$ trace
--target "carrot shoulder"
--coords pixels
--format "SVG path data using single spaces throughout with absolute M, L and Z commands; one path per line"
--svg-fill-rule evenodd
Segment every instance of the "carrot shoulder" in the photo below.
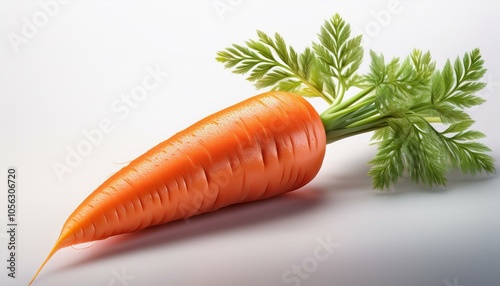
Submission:
M 313 179 L 322 165 L 326 147 L 326 135 L 321 119 L 313 107 L 300 96 L 284 92 L 269 92 L 248 99 L 205 118 L 154 147 L 109 178 L 84 200 L 68 218 L 54 247 L 34 277 L 57 250 L 75 244 L 104 239 L 114 235 L 136 231 L 148 227 L 213 211 L 229 205 L 268 198 L 299 188 Z

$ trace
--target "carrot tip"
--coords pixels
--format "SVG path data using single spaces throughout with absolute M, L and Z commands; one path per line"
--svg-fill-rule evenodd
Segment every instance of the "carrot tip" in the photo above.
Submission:
M 35 273 L 28 284 L 28 286 L 32 285 L 32 284 L 38 275 L 45 265 L 58 250 L 66 246 L 67 240 L 62 234 L 61 235 L 58 239 L 46 258 L 42 263 L 41 265 Z
M 60 248 L 57 242 L 56 244 L 52 249 L 46 258 L 38 269 L 35 273 L 31 280 L 30 281 L 28 285 L 32 285 L 32 284 L 42 269 L 45 265 L 55 253 L 56 251 L 60 249 Z

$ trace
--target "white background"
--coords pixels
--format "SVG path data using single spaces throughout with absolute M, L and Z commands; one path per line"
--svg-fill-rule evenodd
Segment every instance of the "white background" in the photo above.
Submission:
M 430 2 L 380 1 L 345 2 L 341 1 L 71 1 L 54 5 L 54 1 L 0 1 L 0 172 L 3 176 L 0 199 L 0 285 L 26 285 L 54 243 L 66 218 L 93 189 L 124 164 L 179 130 L 215 111 L 258 93 L 244 77 L 233 74 L 214 59 L 217 51 L 255 36 L 257 28 L 269 33 L 280 32 L 288 42 L 300 50 L 314 40 L 324 20 L 338 12 L 356 32 L 365 34 L 365 48 L 384 53 L 387 58 L 406 55 L 414 48 L 430 50 L 440 67 L 447 60 L 479 46 L 486 62 L 488 87 L 480 94 L 489 101 L 470 112 L 477 123 L 473 126 L 489 136 L 482 141 L 493 149 L 492 155 L 499 160 L 498 116 L 500 80 L 498 30 L 500 23 L 500 1 L 434 1 Z M 86 248 L 77 247 L 60 250 L 44 268 L 34 285 L 372 285 L 463 285 L 500 285 L 500 180 L 494 175 L 466 176 L 452 172 L 447 188 L 429 189 L 404 180 L 392 192 L 382 193 L 372 190 L 367 163 L 376 152 L 367 135 L 344 140 L 329 146 L 323 167 L 316 179 L 301 190 L 266 201 L 231 207 L 207 215 L 105 240 Z M 16 279 L 7 278 L 6 179 L 9 165 L 18 169 L 18 250 Z M 84 133 L 96 129 L 104 119 L 114 126 L 71 170 L 59 179 L 53 169 L 55 162 L 64 163 L 68 152 L 86 140 Z M 149 69 L 159 69 L 164 76 L 127 115 L 111 108 L 120 98 L 141 84 Z M 337 245 L 331 253 L 326 253 L 319 241 L 334 241 Z M 297 267 L 302 267 L 302 276 L 291 272 Z M 325 105 L 313 100 L 319 112 Z M 321 262 L 315 258 L 315 252 L 323 254 Z

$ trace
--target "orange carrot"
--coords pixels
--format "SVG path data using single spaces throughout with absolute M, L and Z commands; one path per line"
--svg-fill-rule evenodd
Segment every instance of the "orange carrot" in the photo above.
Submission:
M 88 196 L 68 218 L 55 245 L 30 282 L 30 285 L 47 262 L 59 249 L 76 244 L 105 239 L 111 236 L 130 232 L 216 210 L 229 205 L 269 198 L 299 188 L 313 179 L 321 167 L 325 153 L 326 139 L 325 129 L 319 115 L 311 105 L 299 95 L 283 92 L 268 92 L 246 100 L 205 118 L 156 146 L 113 175 Z
M 482 104 L 484 99 L 474 94 L 486 85 L 479 81 L 486 71 L 478 48 L 453 61 L 448 61 L 441 70 L 436 69 L 429 52 L 425 53 L 416 49 L 404 60 L 396 58 L 386 63 L 382 55 L 372 52 L 369 73 L 358 74 L 363 56 L 361 36 L 351 36 L 349 25 L 337 14 L 322 25 L 318 41 L 299 54 L 277 33 L 273 38 L 259 30 L 257 40 L 246 41 L 244 46 L 235 44 L 217 54 L 217 60 L 238 74 L 247 74 L 256 87 L 282 91 L 261 94 L 209 116 L 166 140 L 133 161 L 99 186 L 68 218 L 54 246 L 32 279 L 31 284 L 49 259 L 61 248 L 80 243 L 104 239 L 114 235 L 130 232 L 216 210 L 229 205 L 269 198 L 298 188 L 306 184 L 316 176 L 324 159 L 326 144 L 367 132 L 377 131 L 372 138 L 378 146 L 378 154 L 369 162 L 372 166 L 369 173 L 373 178 L 373 186 L 378 189 L 386 189 L 395 184 L 402 176 L 409 175 L 410 179 L 433 186 L 446 184 L 446 172 L 459 167 L 464 173 L 495 172 L 494 159 L 487 154 L 491 149 L 476 140 L 485 137 L 483 133 L 468 129 L 474 122 L 464 109 Z M 323 98 L 330 106 L 320 115 L 302 96 Z M 442 123 L 449 126 L 441 131 L 434 128 L 432 123 Z

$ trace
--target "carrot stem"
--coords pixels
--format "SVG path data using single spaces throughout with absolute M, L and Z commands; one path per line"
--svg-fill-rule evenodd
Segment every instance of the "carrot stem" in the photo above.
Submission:
M 387 120 L 383 117 L 372 122 L 359 126 L 345 128 L 329 131 L 327 133 L 327 144 L 335 142 L 345 138 L 365 133 L 369 132 L 374 131 L 387 126 Z

